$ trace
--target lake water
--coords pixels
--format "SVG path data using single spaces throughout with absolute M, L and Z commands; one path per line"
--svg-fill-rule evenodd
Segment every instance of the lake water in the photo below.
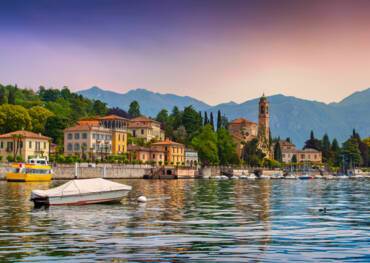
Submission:
M 341 261 L 356 262 L 370 262 L 370 179 L 340 179 L 336 180 L 258 180 L 254 181 L 240 180 L 118 180 L 133 187 L 133 192 L 118 205 L 94 205 L 78 207 L 52 207 L 47 210 L 34 210 L 29 198 L 32 189 L 45 189 L 63 182 L 43 183 L 14 183 L 0 182 L 0 262 L 53 262 L 57 261 L 90 262 L 96 261 L 133 262 L 254 262 L 258 261 L 271 262 L 304 261 L 319 262 Z M 147 204 L 138 204 L 135 199 L 142 194 L 149 198 Z M 324 207 L 328 208 L 326 214 L 318 210 Z

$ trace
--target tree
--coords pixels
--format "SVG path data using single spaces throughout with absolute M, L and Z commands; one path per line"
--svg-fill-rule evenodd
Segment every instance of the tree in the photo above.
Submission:
M 321 141 L 315 138 L 313 131 L 311 131 L 310 135 L 310 139 L 305 142 L 304 150 L 305 149 L 315 149 L 319 151 L 321 151 Z
M 185 107 L 184 110 L 182 114 L 182 124 L 185 128 L 188 135 L 191 137 L 195 134 L 194 133 L 200 129 L 202 125 L 201 124 L 201 120 L 199 117 L 198 112 L 194 110 L 192 106 L 187 106 L 189 107 Z
M 291 139 L 292 138 L 288 137 L 286 139 L 287 142 L 291 143 Z
M 243 151 L 243 158 L 246 164 L 247 164 L 250 166 L 261 166 L 265 155 L 262 151 L 258 146 L 259 142 L 258 143 L 258 139 L 255 138 L 245 144 Z
M 351 137 L 357 144 L 360 152 L 362 161 L 361 161 L 360 165 L 362 165 L 367 166 L 369 161 L 369 148 L 367 144 L 361 140 L 359 133 L 357 133 L 355 129 L 353 129 L 353 133 Z
M 282 153 L 280 143 L 281 142 L 277 141 L 274 146 L 274 158 L 276 161 L 280 162 L 284 161 L 282 159 Z
M 139 103 L 135 100 L 131 102 L 129 108 L 129 112 L 128 110 L 129 115 L 133 118 L 137 117 L 141 115 L 140 111 L 140 107 Z
M 297 162 L 297 158 L 296 154 L 293 154 L 291 162 L 293 163 L 297 163 L 298 161 Z
M 44 135 L 45 135 L 53 139 L 53 142 L 59 145 L 63 145 L 63 135 L 64 137 L 63 131 L 68 125 L 68 120 L 65 118 L 58 116 L 51 116 L 46 120 L 45 127 Z
M 182 125 L 177 129 L 175 130 L 173 135 L 175 140 L 177 140 L 175 141 L 181 143 L 185 144 L 187 140 L 187 132 L 184 126 Z
M 32 127 L 31 119 L 29 114 L 27 110 L 23 107 L 18 105 L 2 104 L 4 105 L 0 105 L 0 133 L 6 133 L 18 130 L 30 130 Z
M 218 152 L 217 141 L 217 137 L 211 126 L 208 124 L 201 128 L 199 132 L 193 138 L 191 142 L 191 144 L 195 150 L 199 151 L 198 152 L 199 157 L 203 165 L 215 165 L 219 163 Z
M 6 95 L 6 91 L 4 87 L 1 85 L 0 86 L 0 105 L 5 104 L 7 101 Z
M 96 115 L 102 116 L 106 115 L 108 111 L 107 108 L 107 104 L 102 102 L 103 101 L 98 100 L 94 100 L 93 103 L 93 109 Z
M 208 124 L 209 124 L 208 115 L 206 111 L 204 113 L 204 126 Z
M 210 115 L 210 124 L 214 130 L 214 123 L 213 112 L 211 112 Z
M 222 124 L 222 117 L 221 112 L 222 111 L 218 110 L 217 115 L 217 130 L 221 129 L 223 125 Z
M 175 106 L 174 107 L 171 114 L 172 123 L 173 129 L 177 129 L 181 124 L 182 126 L 182 114 L 178 108 L 179 107 Z
M 220 128 L 217 132 L 217 139 L 218 151 L 219 161 L 221 165 L 239 164 L 239 159 L 236 150 L 236 145 L 233 140 L 233 139 L 229 133 L 225 128 Z
M 326 134 L 324 134 L 322 141 L 322 152 L 323 162 L 327 162 L 331 160 L 332 159 L 331 144 L 329 138 L 330 137 Z
M 346 141 L 343 145 L 341 153 L 344 159 L 346 168 L 350 168 L 353 166 L 357 166 L 361 164 L 362 162 L 361 154 L 360 152 L 356 138 L 352 137 Z
M 34 107 L 30 108 L 28 112 L 31 118 L 32 124 L 32 131 L 36 132 L 37 133 L 44 133 L 45 129 L 45 125 L 48 118 L 55 115 L 52 112 L 45 108 L 40 106 L 36 106 Z
M 10 104 L 15 105 L 16 103 L 16 88 L 14 87 L 10 87 L 8 90 L 8 104 Z
M 332 160 L 334 165 L 339 166 L 342 160 L 341 159 L 340 153 L 341 149 L 340 149 L 338 141 L 334 138 L 331 145 Z
M 169 117 L 167 109 L 163 109 L 157 114 L 156 119 L 157 121 L 161 123 L 166 124 L 168 121 Z

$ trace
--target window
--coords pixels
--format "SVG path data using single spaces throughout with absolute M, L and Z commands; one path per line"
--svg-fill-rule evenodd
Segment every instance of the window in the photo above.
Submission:
M 42 148 L 46 149 L 46 142 L 44 142 L 44 147 Z
M 154 155 L 153 153 L 152 158 L 155 159 L 155 154 Z
M 87 133 L 82 133 L 82 139 L 87 139 Z
M 97 137 L 95 132 L 94 134 L 93 132 L 93 139 L 98 139 L 95 137 Z
M 131 131 L 133 132 L 133 137 L 136 137 L 136 130 Z
M 144 129 L 141 129 L 141 133 L 143 136 L 144 132 Z
M 32 149 L 32 141 L 29 141 L 29 149 Z
M 40 142 L 35 142 L 35 149 L 36 151 L 40 151 L 41 147 L 40 146 Z
M 0 146 L 1 150 L 3 147 L 3 142 L 1 141 Z
M 118 141 L 122 140 L 121 139 L 121 137 L 119 133 L 118 135 Z
M 79 133 L 75 133 L 74 135 L 74 139 L 80 139 L 80 134 Z
M 82 147 L 86 150 L 87 148 L 87 144 L 86 143 L 82 143 Z
M 80 144 L 79 143 L 75 143 L 74 146 L 74 151 L 79 151 L 80 149 Z
M 72 138 L 72 133 L 68 133 L 67 137 L 70 141 Z
M 282 154 L 282 158 L 285 158 L 285 154 Z
M 67 148 L 68 151 L 72 151 L 73 149 L 72 143 L 68 143 Z
M 142 158 L 144 161 L 145 159 L 145 155 L 143 153 Z

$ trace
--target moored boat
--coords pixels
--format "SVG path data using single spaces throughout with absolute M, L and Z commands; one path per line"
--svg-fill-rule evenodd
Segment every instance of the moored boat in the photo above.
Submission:
M 45 159 L 39 158 L 41 159 L 32 159 L 27 163 L 14 163 L 10 166 L 14 170 L 6 174 L 6 181 L 25 182 L 48 181 L 51 181 L 52 177 L 52 168 Z
M 306 174 L 299 176 L 299 179 L 304 180 L 314 179 L 313 178 L 313 176 Z
M 31 196 L 31 201 L 33 201 L 36 207 L 42 206 L 59 205 L 81 205 L 103 203 L 120 202 L 124 196 L 126 196 L 133 187 L 126 185 L 99 178 L 94 179 L 86 179 L 72 180 L 55 188 L 47 190 L 33 190 Z
M 285 176 L 284 179 L 297 179 L 297 177 L 293 174 L 289 174 Z

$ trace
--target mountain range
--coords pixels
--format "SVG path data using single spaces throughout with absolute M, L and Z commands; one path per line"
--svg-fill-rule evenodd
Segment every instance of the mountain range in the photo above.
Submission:
M 347 139 L 350 135 L 353 129 L 356 129 L 362 137 L 368 137 L 370 134 L 370 88 L 359 92 L 356 92 L 345 98 L 341 102 L 327 104 L 325 103 L 297 98 L 280 94 L 267 97 L 270 103 L 270 122 L 272 135 L 275 137 L 279 136 L 282 138 L 290 137 L 298 147 L 302 147 L 305 141 L 309 136 L 310 131 L 313 130 L 316 136 L 320 138 L 327 132 L 331 138 L 336 138 L 341 142 Z M 258 113 L 258 104 L 259 98 L 249 100 L 239 104 L 234 102 L 224 103 L 213 106 L 191 97 L 187 96 L 180 96 L 173 94 L 166 94 L 156 93 L 143 89 L 130 90 L 126 93 L 119 93 L 106 90 L 97 87 L 93 87 L 89 89 L 80 91 L 78 93 L 90 99 L 98 99 L 106 103 L 111 107 L 119 107 L 127 111 L 131 101 L 136 100 L 139 102 L 142 114 L 154 117 L 160 110 L 164 108 L 171 111 L 174 106 L 178 106 L 181 109 L 191 104 L 196 110 L 217 113 L 218 109 L 230 120 L 240 117 L 246 118 L 257 123 Z

